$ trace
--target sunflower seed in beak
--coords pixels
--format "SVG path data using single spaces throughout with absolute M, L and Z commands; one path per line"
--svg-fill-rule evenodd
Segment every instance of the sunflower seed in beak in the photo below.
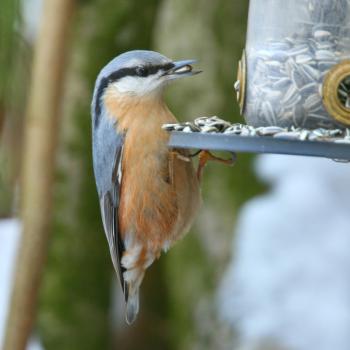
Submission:
M 174 73 L 179 74 L 190 72 L 192 71 L 193 67 L 190 65 L 187 65 L 183 66 L 179 68 L 174 70 Z

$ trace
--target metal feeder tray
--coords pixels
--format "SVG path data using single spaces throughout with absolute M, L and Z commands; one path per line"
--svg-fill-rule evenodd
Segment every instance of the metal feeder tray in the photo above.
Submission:
M 180 148 L 191 148 L 208 150 L 250 153 L 265 153 L 320 157 L 346 162 L 350 161 L 350 129 L 316 129 L 312 130 L 297 128 L 284 128 L 272 126 L 254 128 L 254 127 L 242 124 L 232 124 L 217 117 L 201 117 L 192 122 L 188 122 L 176 124 L 164 124 L 162 128 L 170 132 L 169 147 Z

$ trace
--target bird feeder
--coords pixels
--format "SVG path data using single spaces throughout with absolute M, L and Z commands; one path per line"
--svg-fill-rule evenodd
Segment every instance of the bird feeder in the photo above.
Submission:
M 239 66 L 237 93 L 241 110 L 248 124 L 255 126 L 275 125 L 284 127 L 319 128 L 343 128 L 350 125 L 350 0 L 250 0 L 248 30 L 246 48 Z
M 178 147 L 223 150 L 234 152 L 270 153 L 316 156 L 350 161 L 350 102 L 350 0 L 250 0 L 248 25 L 246 46 L 239 64 L 237 81 L 234 85 L 241 111 L 247 124 L 226 125 L 224 121 L 213 118 L 200 118 L 191 123 L 185 123 L 181 125 L 165 126 L 171 132 L 170 147 Z

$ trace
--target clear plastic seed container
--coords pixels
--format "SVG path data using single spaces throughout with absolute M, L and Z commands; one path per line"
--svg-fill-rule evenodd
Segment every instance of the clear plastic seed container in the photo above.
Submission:
M 241 108 L 248 124 L 255 126 L 276 125 L 286 127 L 326 128 L 343 127 L 350 124 L 350 0 L 250 0 L 248 28 L 245 62 L 242 66 L 239 88 L 246 90 L 239 92 L 244 95 Z

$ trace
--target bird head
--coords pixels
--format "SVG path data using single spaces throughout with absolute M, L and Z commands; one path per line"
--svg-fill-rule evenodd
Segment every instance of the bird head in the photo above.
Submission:
M 174 61 L 154 51 L 136 50 L 124 53 L 118 56 L 105 66 L 100 73 L 96 83 L 95 92 L 96 93 L 107 88 L 112 87 L 116 89 L 118 93 L 132 95 L 140 97 L 155 94 L 160 94 L 169 82 L 179 78 L 190 76 L 200 73 L 202 71 L 193 70 L 192 65 L 197 60 L 188 60 Z

